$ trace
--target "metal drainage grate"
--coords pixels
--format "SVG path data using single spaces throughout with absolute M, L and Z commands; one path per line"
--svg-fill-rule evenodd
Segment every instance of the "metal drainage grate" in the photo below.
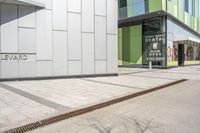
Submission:
M 124 101 L 132 98 L 147 94 L 153 92 L 157 90 L 163 89 L 167 87 L 171 86 L 187 81 L 186 79 L 181 79 L 183 80 L 178 80 L 161 86 L 152 88 L 141 92 L 135 93 L 128 95 L 124 96 L 114 99 L 104 102 L 94 105 L 80 109 L 73 111 L 69 112 L 56 116 L 39 121 L 16 128 L 6 131 L 4 132 L 7 133 L 24 133 L 35 129 L 49 125 L 66 119 L 69 118 L 83 114 L 91 111 L 105 107 L 110 105 Z

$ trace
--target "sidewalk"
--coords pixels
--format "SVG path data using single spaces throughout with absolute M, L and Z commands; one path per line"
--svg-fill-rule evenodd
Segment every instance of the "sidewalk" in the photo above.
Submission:
M 72 79 L 41 80 L 39 81 L 23 81 L 1 82 L 0 85 L 0 132 L 6 130 L 32 122 L 44 118 L 46 118 L 62 111 L 67 111 L 72 109 L 97 103 L 127 94 L 139 92 L 145 90 L 175 81 L 183 78 L 188 79 L 200 79 L 200 66 L 193 66 L 191 67 L 177 68 L 165 70 L 154 70 L 150 72 L 148 69 L 126 68 L 119 68 L 119 77 L 104 77 L 94 78 Z
M 124 101 L 111 106 L 110 106 L 81 115 L 58 122 L 51 125 L 45 126 L 32 131 L 29 133 L 142 133 L 140 132 L 147 133 L 199 133 L 200 129 L 200 113 L 199 115 L 200 107 L 200 103 L 199 99 L 200 89 L 199 90 L 200 82 L 193 80 L 188 80 L 188 81 L 156 91 L 152 93 Z

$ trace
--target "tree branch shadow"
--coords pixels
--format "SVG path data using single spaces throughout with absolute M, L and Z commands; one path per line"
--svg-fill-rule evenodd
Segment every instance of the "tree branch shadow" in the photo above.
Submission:
M 120 122 L 119 124 L 115 125 L 111 123 L 108 123 L 111 125 L 106 124 L 100 120 L 99 120 L 95 118 L 91 118 L 87 119 L 87 123 L 89 127 L 93 128 L 95 130 L 100 133 L 115 133 L 113 132 L 122 133 L 145 133 L 150 132 L 154 133 L 157 132 L 161 133 L 161 131 L 156 130 L 159 129 L 163 126 L 156 124 L 153 123 L 153 119 L 147 120 L 140 120 L 132 116 L 130 117 L 129 117 Z M 164 133 L 163 130 L 162 133 Z
M 154 130 L 159 129 L 161 129 L 162 125 L 155 124 L 153 123 L 153 119 L 147 120 L 140 120 L 136 118 L 133 116 L 130 117 L 129 116 L 127 120 L 131 123 L 129 123 L 133 129 L 134 126 L 135 132 L 135 133 L 139 133 L 154 132 L 152 133 L 159 132 Z M 163 133 L 163 131 L 161 132 Z

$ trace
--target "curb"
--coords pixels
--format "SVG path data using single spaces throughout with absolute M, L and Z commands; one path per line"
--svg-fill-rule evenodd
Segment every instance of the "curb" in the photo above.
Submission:
M 79 108 L 71 110 L 72 111 L 64 112 L 59 114 L 45 119 L 22 126 L 12 129 L 5 131 L 5 133 L 22 133 L 26 132 L 42 127 L 58 122 L 69 118 L 84 114 L 101 108 L 114 104 L 127 100 L 133 98 L 141 96 L 158 90 L 164 89 L 164 88 L 172 86 L 183 82 L 187 81 L 186 79 L 182 79 L 180 80 L 176 80 L 178 81 L 171 82 L 167 84 L 156 87 L 146 90 L 134 93 L 127 95 L 122 96 L 114 98 L 110 100 L 105 101 L 100 103 L 94 104 L 96 105 L 91 105 L 84 107 Z

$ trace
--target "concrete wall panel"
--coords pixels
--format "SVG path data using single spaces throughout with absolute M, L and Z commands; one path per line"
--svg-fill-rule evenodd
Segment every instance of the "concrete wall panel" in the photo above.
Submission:
M 37 76 L 40 77 L 52 76 L 52 61 L 37 61 Z
M 67 32 L 59 31 L 54 31 L 53 34 L 53 75 L 56 76 L 67 75 Z
M 106 63 L 107 65 L 106 61 L 102 60 L 100 61 L 95 61 L 95 73 L 98 74 L 106 74 L 107 68 L 106 67 Z
M 80 13 L 81 11 L 81 0 L 68 0 L 68 11 L 71 12 L 75 12 Z M 85 0 L 83 0 L 83 1 L 84 1 Z
M 94 32 L 94 0 L 83 0 L 82 3 L 82 31 L 85 32 Z
M 107 0 L 95 0 L 95 15 L 106 16 L 106 6 L 107 2 L 106 4 Z M 108 0 L 108 1 L 109 1 L 110 0 Z
M 69 32 L 68 37 L 68 59 L 71 60 L 81 60 L 81 16 L 80 14 L 72 13 L 68 13 L 68 34 Z
M 18 26 L 21 27 L 25 27 L 34 28 L 36 27 L 35 20 L 36 22 L 35 11 L 35 7 L 23 6 L 19 6 L 18 9 L 19 14 L 18 19 Z
M 37 60 L 52 60 L 52 26 L 51 19 L 52 21 L 51 11 L 47 10 L 38 10 L 36 13 L 36 20 L 37 26 L 36 35 L 37 41 L 36 39 L 37 49 Z
M 34 61 L 20 61 L 19 64 L 19 77 L 36 77 L 36 62 Z
M 118 27 L 117 23 L 118 19 L 116 13 L 117 15 L 118 9 L 117 10 L 118 6 L 118 1 L 116 0 L 107 0 L 107 33 L 116 34 L 117 34 L 117 27 Z
M 107 72 L 110 73 L 117 73 L 118 71 L 118 63 L 117 61 L 118 57 L 117 59 L 118 55 L 118 50 L 117 39 L 117 35 L 107 35 Z
M 53 29 L 56 30 L 67 30 L 67 0 L 53 0 Z
M 68 61 L 68 69 L 69 75 L 81 75 L 81 70 L 82 66 L 81 65 L 81 61 Z
M 1 52 L 8 52 L 6 53 L 14 52 L 14 53 L 18 52 L 18 38 L 17 40 L 18 35 L 18 31 L 17 26 L 18 28 L 17 21 L 17 6 L 15 5 L 6 4 L 2 4 L 1 7 Z
M 106 59 L 106 18 L 104 17 L 95 16 L 95 59 Z
M 19 53 L 36 53 L 36 31 L 35 29 L 23 28 L 19 28 Z
M 95 71 L 94 68 L 95 70 L 94 65 L 95 65 L 94 62 L 94 34 L 92 33 L 83 33 L 82 36 L 82 41 L 83 55 L 82 53 L 83 59 L 82 58 L 83 66 L 83 74 L 94 74 Z
M 115 37 L 117 36 L 116 27 L 117 22 L 116 18 L 117 12 L 116 0 L 33 0 L 35 1 L 45 3 L 45 8 L 8 4 L 0 4 L 0 19 L 1 23 L 0 30 L 0 54 L 3 58 L 0 61 L 0 78 L 16 78 L 37 77 L 60 76 L 88 74 L 99 74 L 114 73 L 117 71 L 116 66 L 117 68 L 116 42 Z M 3 60 L 4 57 L 12 57 L 15 55 L 21 57 L 22 53 L 27 56 L 27 60 L 15 59 L 11 59 Z
M 52 9 L 52 0 L 33 0 L 44 4 L 45 4 L 45 8 L 48 9 Z
M 1 61 L 1 78 L 18 78 L 18 61 Z

